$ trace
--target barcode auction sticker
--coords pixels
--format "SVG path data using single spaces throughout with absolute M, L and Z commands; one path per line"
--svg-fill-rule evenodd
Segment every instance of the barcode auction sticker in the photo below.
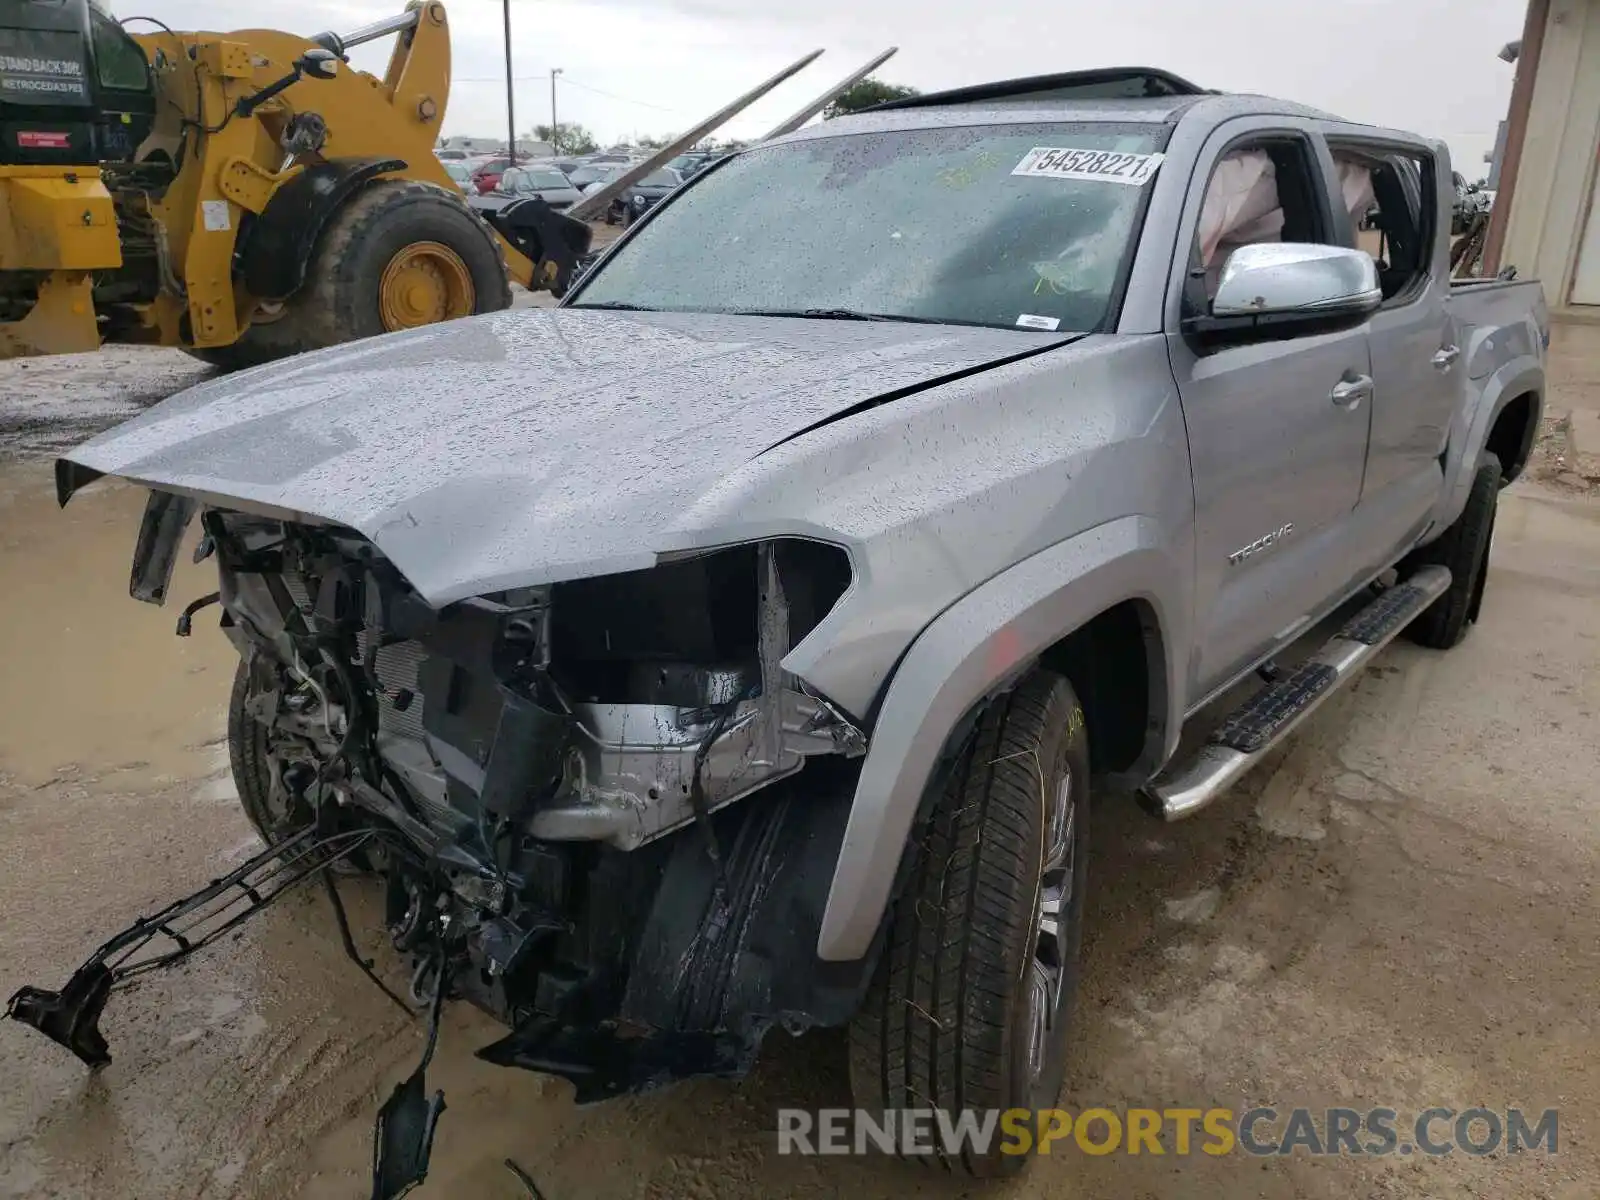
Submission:
M 1015 176 L 1028 176 L 1072 180 L 1112 182 L 1136 186 L 1141 185 L 1153 177 L 1165 156 L 1159 153 L 1144 154 L 1062 148 L 1034 147 L 1010 173 Z

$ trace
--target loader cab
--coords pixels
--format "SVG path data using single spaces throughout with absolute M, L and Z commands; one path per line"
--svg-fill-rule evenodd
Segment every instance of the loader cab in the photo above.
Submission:
M 157 107 L 147 55 L 112 15 L 103 0 L 0 0 L 0 166 L 130 162 L 152 125 Z

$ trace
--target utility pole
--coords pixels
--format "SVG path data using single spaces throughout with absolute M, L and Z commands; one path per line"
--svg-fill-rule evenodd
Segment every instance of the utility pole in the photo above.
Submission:
M 552 68 L 550 73 L 551 93 L 551 140 L 552 148 L 557 154 L 561 153 L 560 135 L 557 114 L 556 80 L 559 75 L 563 73 L 563 68 Z
M 508 155 L 509 165 L 516 166 L 516 134 L 514 110 L 514 93 L 511 32 L 511 13 L 510 0 L 503 0 L 504 38 L 504 46 L 506 78 L 508 132 Z

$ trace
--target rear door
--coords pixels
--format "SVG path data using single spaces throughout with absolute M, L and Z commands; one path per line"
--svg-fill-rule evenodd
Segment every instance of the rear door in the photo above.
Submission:
M 1354 511 L 1361 495 L 1369 432 L 1371 367 L 1365 327 L 1204 351 L 1188 342 L 1174 324 L 1168 341 L 1189 434 L 1196 512 L 1195 644 L 1190 669 L 1190 696 L 1205 697 L 1304 628 L 1348 582 Z M 1326 148 L 1312 129 L 1294 124 L 1245 132 L 1243 121 L 1222 125 L 1202 153 L 1185 212 L 1189 257 L 1177 264 L 1184 294 L 1175 316 L 1207 304 L 1221 263 L 1237 245 L 1260 241 L 1339 243 L 1346 227 L 1335 218 Z
M 1338 133 L 1329 136 L 1330 151 L 1351 195 L 1364 191 L 1365 229 L 1357 229 L 1357 243 L 1377 258 L 1385 301 L 1368 325 L 1373 378 L 1372 431 L 1362 502 L 1374 569 L 1381 568 L 1411 541 L 1430 515 L 1443 483 L 1441 460 L 1454 411 L 1464 392 L 1465 366 L 1448 309 L 1448 250 L 1438 227 L 1448 219 L 1451 174 L 1442 172 L 1433 153 L 1417 145 Z

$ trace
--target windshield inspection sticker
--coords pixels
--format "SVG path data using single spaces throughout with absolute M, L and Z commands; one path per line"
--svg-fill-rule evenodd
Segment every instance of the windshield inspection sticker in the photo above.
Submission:
M 1024 313 L 1018 316 L 1015 323 L 1017 327 L 1041 330 L 1054 331 L 1058 329 L 1060 322 L 1058 318 Z
M 1139 186 L 1153 177 L 1164 158 L 1163 153 L 1144 154 L 1062 148 L 1036 147 L 1029 151 L 1012 171 L 1012 175 L 1088 181 L 1102 181 Z

